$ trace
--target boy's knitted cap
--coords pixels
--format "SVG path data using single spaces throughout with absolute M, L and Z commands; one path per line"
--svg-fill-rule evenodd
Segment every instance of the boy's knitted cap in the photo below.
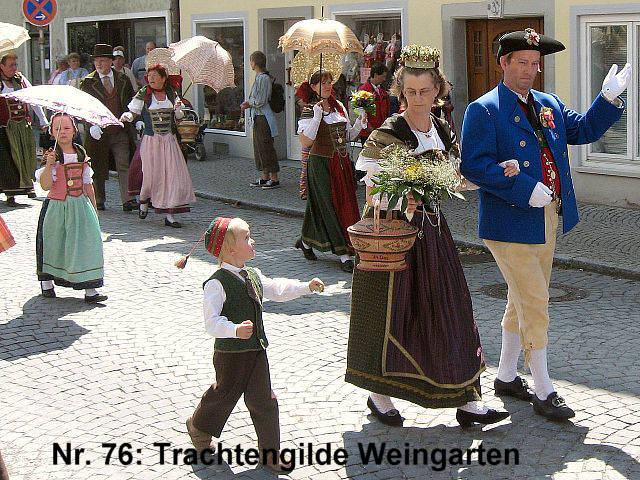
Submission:
M 225 236 L 231 219 L 226 217 L 218 217 L 213 221 L 211 223 L 205 233 L 205 247 L 213 256 L 217 257 L 220 253 Z

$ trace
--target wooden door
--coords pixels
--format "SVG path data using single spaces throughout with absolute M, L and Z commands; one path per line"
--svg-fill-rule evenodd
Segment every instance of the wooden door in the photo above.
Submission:
M 516 19 L 496 20 L 480 19 L 466 21 L 467 39 L 467 62 L 469 103 L 496 86 L 502 78 L 502 70 L 496 59 L 499 38 L 503 35 L 510 32 L 532 28 L 538 33 L 543 34 L 544 18 L 520 18 Z M 544 83 L 542 72 L 536 77 L 533 88 L 540 91 Z M 542 60 L 540 68 L 544 66 Z

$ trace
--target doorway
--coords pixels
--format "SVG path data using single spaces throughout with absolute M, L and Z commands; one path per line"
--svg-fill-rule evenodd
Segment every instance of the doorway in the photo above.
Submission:
M 516 18 L 501 20 L 475 19 L 466 21 L 467 50 L 466 54 L 467 62 L 468 102 L 473 101 L 498 85 L 502 78 L 502 70 L 499 64 L 495 61 L 498 45 L 498 41 L 502 35 L 510 32 L 532 28 L 540 34 L 544 34 L 544 19 L 540 17 L 529 17 L 525 18 Z M 537 77 L 533 87 L 537 90 L 543 90 L 544 80 L 544 61 L 542 56 L 541 63 L 541 72 Z

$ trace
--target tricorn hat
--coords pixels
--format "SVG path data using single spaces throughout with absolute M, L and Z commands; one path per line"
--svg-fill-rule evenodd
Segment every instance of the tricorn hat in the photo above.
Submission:
M 497 63 L 500 63 L 500 57 L 516 51 L 525 50 L 538 50 L 542 55 L 553 54 L 565 50 L 565 46 L 560 42 L 548 36 L 538 34 L 533 28 L 528 28 L 523 31 L 517 31 L 508 33 L 502 36 L 499 40 L 499 45 L 496 57 Z
M 107 57 L 113 59 L 113 47 L 108 44 L 96 44 L 94 47 L 92 56 L 93 58 L 100 57 Z

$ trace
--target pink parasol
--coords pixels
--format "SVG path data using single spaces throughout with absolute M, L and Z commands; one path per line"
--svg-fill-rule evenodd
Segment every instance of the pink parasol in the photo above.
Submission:
M 69 85 L 39 85 L 17 90 L 17 91 L 1 95 L 5 97 L 11 98 L 32 106 L 39 106 L 55 112 L 63 112 L 71 116 L 103 128 L 111 125 L 124 126 L 100 100 L 80 90 Z
M 196 36 L 171 44 L 170 48 L 173 52 L 172 57 L 178 67 L 188 74 L 193 84 L 202 84 L 207 85 L 217 91 L 227 87 L 235 87 L 234 78 L 234 69 L 230 54 L 217 42 L 202 36 Z

